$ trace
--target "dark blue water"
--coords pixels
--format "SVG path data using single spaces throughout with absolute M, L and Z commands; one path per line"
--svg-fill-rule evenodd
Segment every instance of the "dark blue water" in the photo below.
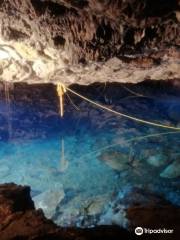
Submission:
M 70 95 L 79 110 L 75 110 L 66 97 L 65 114 L 61 119 L 58 113 L 58 101 L 51 96 L 46 95 L 40 89 L 36 95 L 25 91 L 20 98 L 11 92 L 11 103 L 2 98 L 0 104 L 0 183 L 11 182 L 31 186 L 33 196 L 37 206 L 44 208 L 47 216 L 53 218 L 59 225 L 75 225 L 84 214 L 85 208 L 91 216 L 90 226 L 94 215 L 104 213 L 115 195 L 129 187 L 136 187 L 153 192 L 172 202 L 173 204 L 180 205 L 180 195 L 179 190 L 180 178 L 180 132 L 137 123 L 112 114 L 91 105 Z M 175 94 L 156 89 L 154 94 L 154 88 L 147 89 L 144 97 L 133 96 L 120 86 L 114 89 L 110 87 L 105 91 L 95 89 L 93 94 L 93 88 L 87 89 L 77 89 L 85 95 L 90 97 L 96 101 L 118 111 L 151 121 L 173 126 L 180 127 L 180 94 Z

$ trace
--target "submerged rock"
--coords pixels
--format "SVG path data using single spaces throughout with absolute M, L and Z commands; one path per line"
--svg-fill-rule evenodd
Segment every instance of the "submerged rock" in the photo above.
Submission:
M 180 159 L 177 160 L 176 160 L 171 164 L 169 165 L 161 172 L 160 176 L 164 178 L 175 178 L 180 176 Z
M 168 160 L 167 156 L 161 153 L 154 155 L 148 157 L 147 160 L 148 163 L 153 166 L 158 167 L 163 165 L 166 164 L 167 160 Z
M 174 234 L 166 239 L 174 239 L 178 236 L 180 216 L 180 209 L 164 199 L 164 198 L 154 193 L 144 189 L 143 188 L 126 186 L 126 187 L 122 188 L 109 205 L 106 212 L 102 215 L 100 219 L 99 224 L 114 224 L 122 226 L 127 228 L 133 231 L 138 226 L 146 228 L 152 228 L 154 229 L 161 228 L 174 229 Z
M 106 194 L 107 195 L 103 194 L 105 195 L 101 195 L 87 199 L 87 200 L 84 205 L 84 209 L 86 209 L 87 214 L 90 215 L 95 215 L 100 214 L 104 211 L 103 210 L 108 203 L 110 199 L 110 195 Z
M 129 155 L 125 153 L 123 153 L 116 151 L 106 151 L 102 152 L 98 158 L 100 160 L 104 162 L 113 169 L 116 170 L 120 171 L 128 169 L 129 165 L 128 167 L 129 161 Z
M 64 191 L 61 187 L 60 189 L 50 190 L 48 190 L 40 194 L 33 198 L 33 199 L 35 203 L 36 208 L 41 208 L 44 212 L 45 216 L 48 218 L 52 218 L 56 211 L 56 208 L 61 201 L 63 200 L 64 196 L 65 196 Z
M 99 216 L 101 215 L 105 208 L 108 204 L 110 200 L 110 194 L 106 194 L 90 197 L 82 196 L 84 195 L 80 194 L 71 199 L 65 203 L 64 202 L 65 198 L 66 200 L 66 195 L 65 197 L 56 210 L 56 214 L 54 215 L 53 219 L 58 225 L 67 227 L 68 226 L 89 227 L 95 226 L 99 220 Z
M 128 219 L 126 217 L 126 213 L 124 207 L 125 206 L 119 206 L 118 212 L 116 209 L 116 211 L 112 208 L 108 208 L 108 210 L 100 217 L 100 221 L 99 221 L 98 225 L 116 225 L 126 228 L 128 224 Z
M 180 211 L 179 209 L 161 198 L 140 189 L 129 189 L 123 194 L 118 194 L 117 198 L 112 205 L 111 209 L 114 214 L 114 224 L 117 224 L 116 220 L 120 221 L 123 214 L 122 209 L 126 210 L 126 216 L 131 224 L 129 226 L 129 231 L 123 229 L 116 226 L 101 226 L 93 228 L 82 229 L 76 228 L 62 228 L 56 226 L 52 221 L 45 218 L 43 212 L 39 210 L 35 210 L 33 203 L 30 197 L 30 188 L 26 187 L 18 186 L 14 184 L 5 184 L 0 186 L 0 240 L 6 240 L 19 239 L 28 240 L 32 239 L 37 240 L 44 239 L 53 240 L 71 240 L 80 239 L 85 240 L 98 239 L 96 240 L 105 239 L 107 240 L 112 239 L 139 239 L 139 236 L 134 236 L 134 228 L 138 226 L 149 228 L 161 228 L 174 229 L 174 231 L 168 239 L 178 239 L 179 233 Z M 127 208 L 128 209 L 122 208 L 123 200 L 125 204 L 129 200 Z M 120 210 L 118 213 L 118 206 Z M 164 239 L 162 237 L 157 239 Z
M 14 184 L 4 184 L 0 186 L 0 240 L 7 240 L 17 239 L 30 240 L 30 239 L 37 240 L 60 240 L 71 240 L 80 239 L 84 240 L 97 239 L 118 239 L 122 237 L 122 239 L 129 239 L 130 234 L 127 230 L 114 226 L 100 226 L 92 229 L 64 228 L 57 227 L 51 220 L 47 220 L 41 210 L 35 210 L 34 205 L 31 199 L 30 194 L 30 188 L 26 186 L 18 186 Z

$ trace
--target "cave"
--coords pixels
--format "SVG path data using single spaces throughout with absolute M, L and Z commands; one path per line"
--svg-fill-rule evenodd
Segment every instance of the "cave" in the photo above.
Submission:
M 59 240 L 144 239 L 178 239 L 180 228 L 180 102 L 180 5 L 178 0 L 64 0 L 0 0 L 0 240 Z

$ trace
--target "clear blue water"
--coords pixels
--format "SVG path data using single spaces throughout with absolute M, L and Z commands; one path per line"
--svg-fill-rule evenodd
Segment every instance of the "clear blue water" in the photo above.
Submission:
M 128 120 L 96 108 L 85 102 L 71 96 L 72 100 L 76 103 L 80 110 L 75 110 L 70 102 L 66 98 L 65 115 L 61 120 L 58 113 L 58 100 L 48 96 L 41 91 L 34 97 L 27 91 L 20 97 L 12 97 L 10 105 L 2 98 L 0 102 L 0 183 L 11 182 L 24 185 L 30 185 L 34 199 L 44 192 L 64 190 L 63 200 L 58 204 L 54 220 L 61 225 L 75 224 L 76 220 L 68 220 L 80 217 L 80 211 L 86 208 L 85 204 L 89 204 L 89 201 L 98 201 L 102 213 L 117 194 L 130 186 L 148 190 L 162 196 L 176 205 L 180 205 L 180 194 L 179 190 L 180 178 L 180 132 L 148 126 Z M 120 91 L 116 88 L 113 94 L 99 90 L 92 94 L 92 88 L 84 90 L 78 88 L 84 95 L 88 95 L 95 100 L 115 110 L 148 120 L 180 127 L 180 94 L 171 92 L 162 94 L 162 90 L 146 90 L 146 97 L 136 97 L 119 87 Z

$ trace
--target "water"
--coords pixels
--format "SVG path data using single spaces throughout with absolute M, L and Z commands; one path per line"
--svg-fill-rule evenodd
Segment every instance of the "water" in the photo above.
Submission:
M 55 95 L 55 89 L 51 86 L 16 86 L 10 96 L 11 100 L 9 107 L 1 93 L 0 115 L 0 183 L 13 182 L 24 185 L 30 185 L 32 190 L 31 194 L 36 203 L 37 207 L 44 207 L 46 215 L 61 225 L 91 226 L 93 224 L 100 224 L 105 213 L 110 205 L 118 195 L 131 187 L 137 187 L 157 194 L 177 205 L 180 205 L 180 195 L 179 190 L 180 178 L 180 132 L 153 127 L 128 120 L 96 108 L 70 94 L 72 100 L 78 106 L 79 112 L 75 109 L 66 97 L 65 114 L 61 119 L 58 114 L 58 100 Z M 135 91 L 143 92 L 146 97 L 136 97 L 121 86 L 107 86 L 105 90 L 101 85 L 87 87 L 76 87 L 76 90 L 89 97 L 118 111 L 148 120 L 180 127 L 180 91 L 169 86 L 168 91 L 150 84 L 146 86 L 140 84 L 135 87 L 129 86 Z M 10 108 L 11 115 L 7 117 L 6 111 Z M 11 124 L 11 133 L 9 133 L 9 124 Z

